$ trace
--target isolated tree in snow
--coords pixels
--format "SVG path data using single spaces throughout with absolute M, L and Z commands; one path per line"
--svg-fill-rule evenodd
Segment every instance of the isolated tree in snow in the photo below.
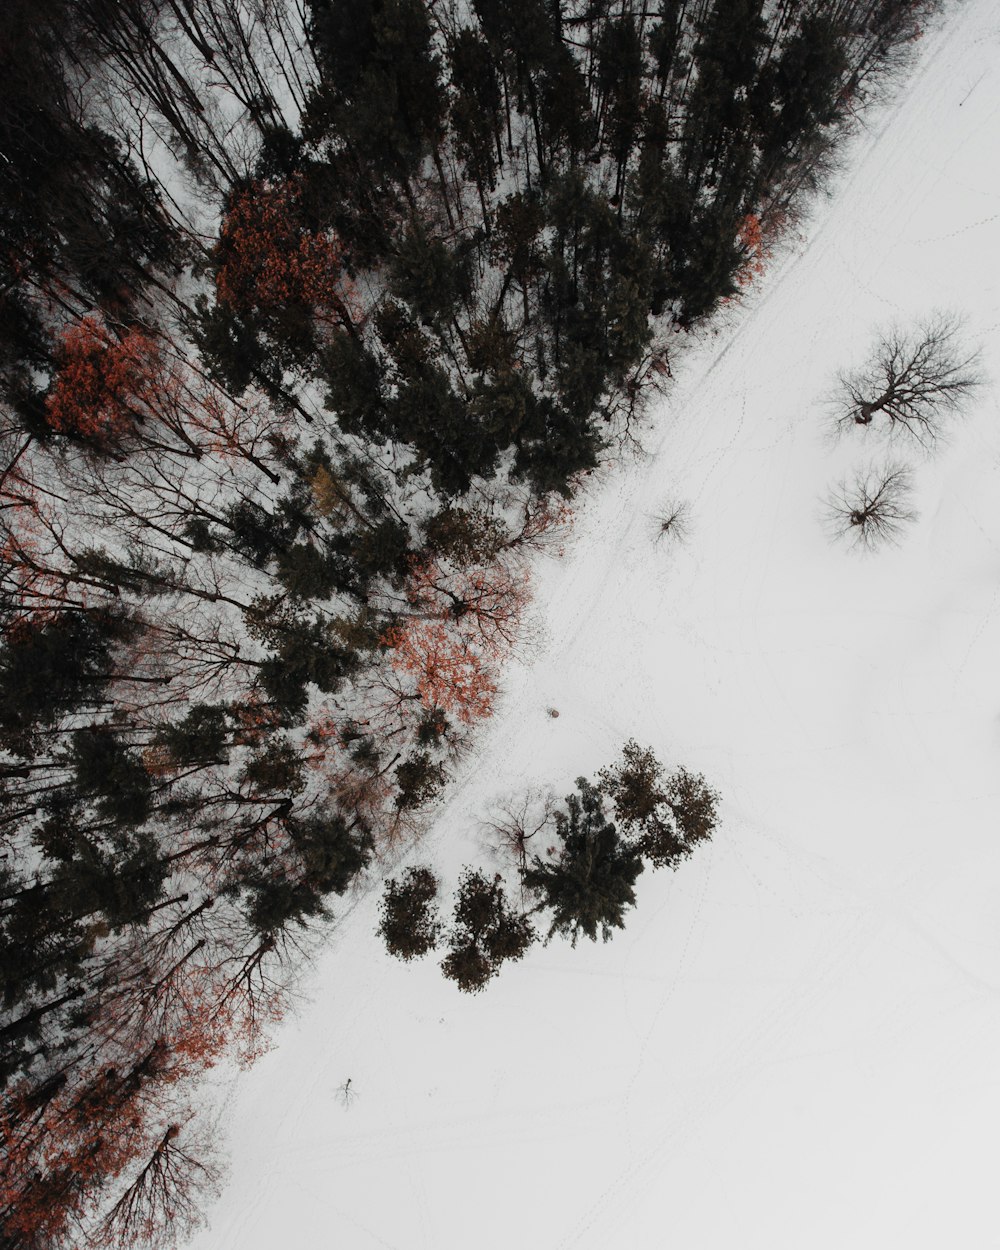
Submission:
M 873 550 L 885 544 L 897 541 L 905 524 L 915 519 L 917 514 L 908 504 L 912 488 L 910 468 L 896 462 L 887 462 L 880 465 L 870 465 L 858 471 L 852 479 L 842 481 L 830 495 L 827 506 L 829 526 L 834 536 L 845 539 L 856 547 Z
M 978 368 L 979 352 L 966 350 L 961 343 L 962 322 L 951 314 L 936 314 L 909 330 L 891 328 L 880 335 L 867 363 L 856 370 L 840 374 L 833 402 L 836 423 L 842 428 L 852 425 L 867 426 L 884 419 L 891 433 L 905 431 L 925 446 L 933 443 L 939 434 L 942 414 L 959 411 L 982 383 Z
M 405 961 L 424 955 L 436 946 L 442 930 L 435 903 L 439 883 L 430 868 L 411 866 L 400 880 L 392 878 L 387 881 L 380 908 L 379 934 L 383 939 L 390 954 Z
M 566 809 L 555 812 L 557 832 L 562 845 L 556 862 L 545 862 L 536 855 L 522 877 L 524 886 L 542 896 L 536 910 L 548 909 L 553 912 L 548 937 L 557 933 L 568 936 L 574 946 L 581 932 L 595 942 L 599 932 L 605 942 L 611 937 L 614 928 L 624 928 L 624 912 L 636 902 L 634 885 L 644 866 L 640 850 L 622 840 L 614 824 L 608 822 L 599 791 L 584 778 L 577 779 L 577 792 L 566 797 Z
M 621 826 L 628 831 L 643 827 L 650 819 L 665 799 L 662 779 L 663 767 L 650 748 L 643 748 L 634 740 L 629 740 L 623 747 L 621 761 L 616 765 L 602 769 L 599 774 L 600 788 L 613 802 L 615 816 Z
M 528 918 L 512 910 L 508 904 L 499 873 L 491 881 L 482 873 L 466 869 L 461 879 L 456 897 L 455 924 L 448 937 L 451 950 L 442 962 L 442 970 L 446 978 L 453 980 L 462 991 L 476 993 L 497 973 L 504 960 L 519 960 L 536 937 Z

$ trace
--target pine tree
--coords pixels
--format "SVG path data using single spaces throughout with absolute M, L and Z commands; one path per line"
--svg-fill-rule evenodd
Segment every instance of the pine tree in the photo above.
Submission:
M 434 905 L 438 889 L 437 879 L 429 868 L 410 867 L 401 879 L 391 878 L 387 881 L 380 907 L 380 919 L 378 931 L 391 955 L 406 961 L 422 956 L 436 946 L 442 930 Z
M 164 749 L 172 760 L 181 765 L 200 763 L 225 763 L 228 758 L 228 731 L 226 713 L 224 708 L 207 704 L 194 704 L 177 723 L 161 725 L 153 739 L 153 745 Z
M 439 762 L 434 762 L 426 751 L 419 751 L 410 755 L 394 770 L 398 788 L 395 804 L 399 810 L 409 810 L 419 808 L 428 804 L 438 795 L 445 783 L 444 766 Z
M 138 757 L 126 748 L 115 733 L 102 728 L 95 731 L 80 730 L 74 733 L 66 761 L 73 770 L 76 794 L 93 799 L 98 819 L 113 821 L 116 825 L 134 827 L 143 824 L 149 815 L 151 805 L 150 780 Z
M 564 809 L 555 812 L 556 829 L 561 844 L 558 859 L 552 864 L 534 856 L 528 869 L 521 874 L 524 887 L 542 896 L 535 910 L 549 910 L 552 914 L 548 936 L 567 935 L 574 946 L 581 933 L 596 942 L 599 932 L 604 941 L 610 940 L 614 928 L 624 928 L 624 912 L 636 902 L 634 885 L 644 866 L 640 852 L 621 839 L 614 825 L 607 820 L 599 792 L 583 777 L 576 782 L 578 793 L 567 795 Z
M 8 631 L 0 658 L 0 740 L 27 751 L 32 727 L 52 724 L 62 714 L 99 700 L 112 668 L 111 651 L 114 644 L 130 637 L 135 628 L 123 612 L 97 609 L 91 612 L 75 611 L 24 620 Z

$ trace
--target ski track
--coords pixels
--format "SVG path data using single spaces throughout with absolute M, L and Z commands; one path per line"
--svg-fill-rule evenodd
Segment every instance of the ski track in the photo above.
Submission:
M 677 874 L 646 874 L 627 930 L 606 947 L 540 946 L 478 998 L 460 999 L 432 966 L 394 966 L 376 949 L 374 897 L 362 890 L 346 901 L 304 1007 L 254 1073 L 220 1084 L 232 1122 L 233 1178 L 196 1250 L 320 1250 L 491 1250 L 653 1250 L 675 1241 L 686 1249 L 879 1250 L 889 1244 L 998 1246 L 983 1131 L 1000 1112 L 993 1070 L 1000 1034 L 1000 854 L 995 849 L 1000 690 L 998 412 L 1000 296 L 1000 176 L 983 171 L 983 154 L 1000 150 L 999 29 L 991 0 L 966 0 L 926 37 L 918 65 L 891 104 L 854 141 L 835 189 L 739 310 L 680 357 L 676 388 L 649 431 L 647 456 L 598 474 L 563 560 L 539 559 L 535 638 L 512 662 L 496 714 L 458 774 L 438 823 L 407 860 L 435 863 L 450 890 L 463 864 L 486 860 L 480 823 L 497 798 L 536 783 L 566 791 L 574 777 L 608 762 L 627 736 L 651 743 L 662 758 L 704 771 L 724 795 L 724 822 L 714 842 Z M 834 372 L 864 355 L 874 327 L 941 307 L 966 309 L 995 381 L 935 460 L 915 459 L 922 519 L 897 553 L 855 560 L 822 540 L 818 499 L 837 476 L 882 448 L 870 442 L 824 443 L 817 414 Z M 666 497 L 689 502 L 692 532 L 685 541 L 655 540 L 655 512 Z M 348 1075 L 359 1097 L 348 1109 L 335 1096 Z

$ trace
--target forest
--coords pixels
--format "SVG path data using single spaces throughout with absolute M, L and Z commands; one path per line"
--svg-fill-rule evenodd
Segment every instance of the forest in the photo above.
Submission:
M 763 274 L 772 249 L 834 166 L 839 142 L 905 64 L 934 0 L 95 0 L 7 0 L 0 52 L 0 824 L 0 1245 L 7 1250 L 174 1244 L 194 1223 L 215 1171 L 195 1109 L 198 1076 L 224 1056 L 248 1063 L 262 1052 L 339 897 L 397 860 L 427 821 L 477 723 L 489 716 L 529 601 L 532 553 L 563 543 L 588 474 L 641 436 L 645 406 L 667 386 L 678 345 Z M 633 743 L 595 786 L 583 779 L 555 819 L 567 872 L 528 854 L 524 826 L 506 828 L 550 935 L 608 937 L 644 864 L 675 867 L 710 831 L 716 795 L 683 768 L 666 779 L 652 755 Z M 487 876 L 469 869 L 443 969 L 461 989 L 480 989 L 504 958 L 517 959 L 534 934 Z M 391 952 L 409 959 L 437 942 L 429 868 L 388 881 L 381 934 Z M 599 843 L 618 880 L 618 911 L 586 910 L 577 865 Z

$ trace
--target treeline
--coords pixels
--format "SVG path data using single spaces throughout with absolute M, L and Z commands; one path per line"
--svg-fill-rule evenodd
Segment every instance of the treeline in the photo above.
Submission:
M 526 557 L 566 528 L 574 491 L 616 438 L 633 436 L 645 393 L 669 374 L 668 344 L 753 280 L 801 196 L 823 176 L 836 137 L 916 38 L 933 0 L 664 0 L 660 3 L 475 0 L 469 5 L 376 0 L 8 0 L 0 57 L 0 603 L 0 948 L 4 1012 L 0 1029 L 0 1244 L 11 1249 L 152 1243 L 185 1233 L 214 1170 L 193 1146 L 191 1080 L 224 1052 L 260 1053 L 318 924 L 371 863 L 404 843 L 442 789 L 470 724 L 490 713 L 502 662 L 517 641 L 528 596 Z M 475 989 L 474 886 L 447 965 Z M 493 945 L 511 951 L 525 930 L 512 911 Z

